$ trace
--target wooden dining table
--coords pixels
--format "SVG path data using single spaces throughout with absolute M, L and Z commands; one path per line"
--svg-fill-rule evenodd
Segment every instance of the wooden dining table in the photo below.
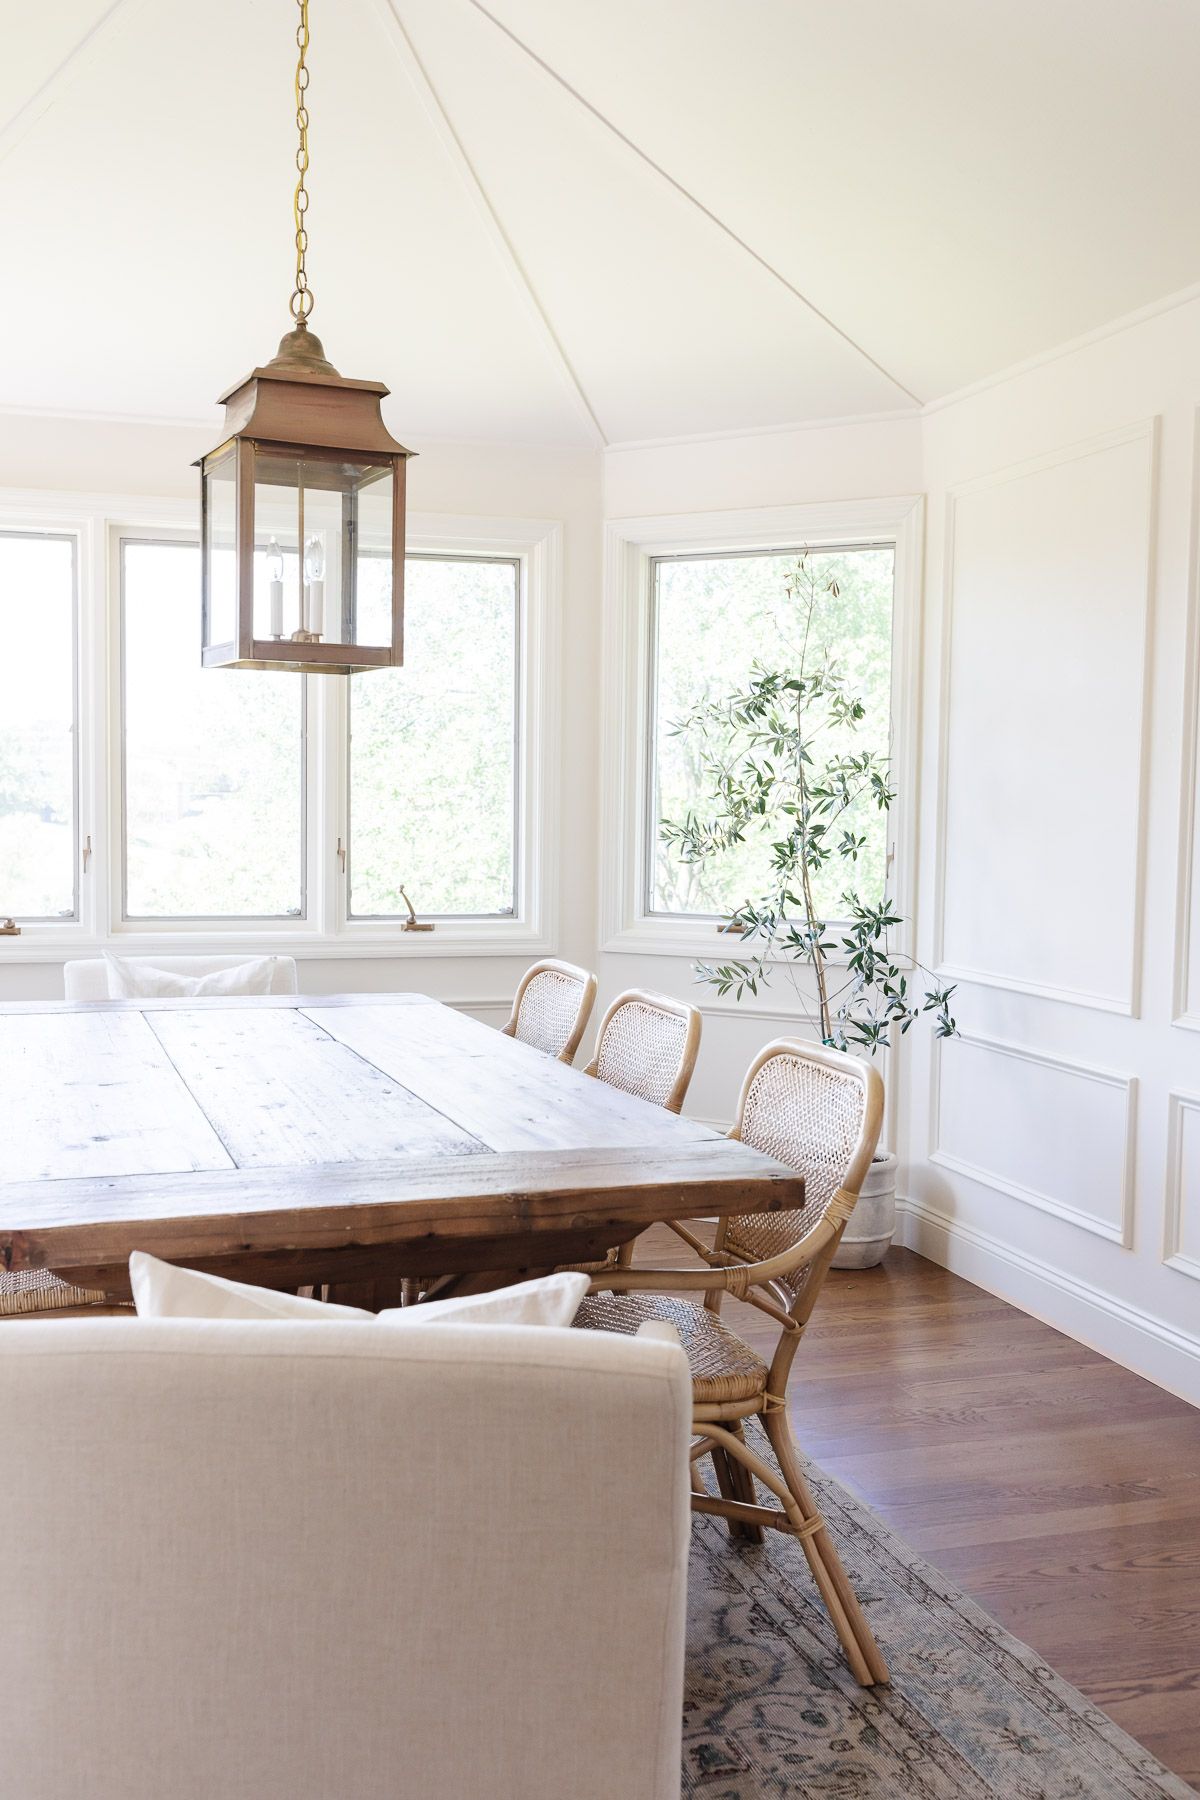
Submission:
M 406 1277 L 439 1282 L 441 1292 L 466 1291 L 598 1256 L 658 1221 L 799 1207 L 804 1178 L 768 1156 L 581 1073 L 427 996 L 407 993 L 0 1004 L 0 1269 L 49 1269 L 73 1285 L 127 1300 L 131 1250 L 280 1289 L 325 1284 L 363 1305 L 393 1305 Z

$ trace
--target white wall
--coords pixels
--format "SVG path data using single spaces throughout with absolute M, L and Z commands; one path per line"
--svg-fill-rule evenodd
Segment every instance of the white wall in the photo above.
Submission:
M 915 1043 L 903 1142 L 908 1242 L 1191 1398 L 1200 1398 L 1200 1166 L 1191 1100 L 1200 1093 L 1200 883 L 1186 883 L 1197 853 L 1194 817 L 1196 410 L 1200 392 L 1200 306 L 1193 302 L 1096 341 L 927 414 L 923 435 L 928 518 L 919 942 L 924 960 L 943 963 L 960 982 L 956 1011 L 966 1039 L 931 1051 Z
M 563 609 L 561 638 L 563 849 L 560 883 L 559 953 L 591 965 L 595 941 L 596 852 L 594 746 L 598 733 L 595 670 L 599 652 L 600 466 L 598 456 L 588 451 L 416 443 L 417 457 L 409 466 L 409 503 L 414 512 L 557 520 L 563 524 Z M 190 462 L 215 442 L 220 429 L 0 414 L 0 487 L 151 496 L 198 496 L 198 477 Z M 457 1002 L 493 1023 L 506 1017 L 515 985 L 528 957 L 448 956 L 432 953 L 400 960 L 305 957 L 300 982 L 312 992 L 417 989 Z M 0 1000 L 61 996 L 61 955 L 50 961 L 6 960 L 0 941 Z

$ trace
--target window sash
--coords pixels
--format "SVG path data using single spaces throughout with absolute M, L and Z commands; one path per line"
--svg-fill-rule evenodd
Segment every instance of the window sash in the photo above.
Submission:
M 892 720 L 896 651 L 897 618 L 895 562 L 899 551 L 895 536 L 811 544 L 799 543 L 749 549 L 701 549 L 653 555 L 648 558 L 646 691 L 645 702 L 646 736 L 641 801 L 641 916 L 649 921 L 709 924 L 717 931 L 728 915 L 719 911 L 694 911 L 656 906 L 656 874 L 659 843 L 658 794 L 659 787 L 661 603 L 660 572 L 664 565 L 693 561 L 745 561 L 755 558 L 799 558 L 806 548 L 815 556 L 847 554 L 872 550 L 890 550 L 893 555 L 893 582 L 889 636 L 889 734 Z M 828 929 L 837 930 L 845 921 L 828 919 Z M 736 933 L 728 941 L 736 945 Z
M 407 551 L 406 564 L 414 562 L 508 565 L 513 569 L 514 589 L 513 622 L 513 697 L 511 847 L 512 879 L 509 907 L 495 911 L 445 913 L 420 908 L 420 894 L 412 896 L 420 919 L 436 924 L 486 922 L 514 919 L 520 914 L 523 876 L 522 831 L 524 771 L 522 750 L 525 739 L 525 684 L 523 677 L 526 637 L 526 579 L 521 557 L 508 555 L 443 551 Z M 346 693 L 344 806 L 346 827 L 345 838 L 344 900 L 348 924 L 383 926 L 405 918 L 406 912 L 359 912 L 353 906 L 354 825 L 353 800 L 352 689 L 348 683 Z
M 81 914 L 81 746 L 80 547 L 78 531 L 0 523 L 0 538 L 68 543 L 71 551 L 70 654 L 71 819 L 68 841 L 71 860 L 71 906 L 69 910 L 43 914 L 15 912 L 11 914 L 18 925 L 51 925 L 58 927 L 80 923 Z M 4 893 L 0 890 L 0 916 L 7 916 Z
M 207 926 L 215 931 L 257 925 L 288 925 L 308 919 L 308 866 L 309 792 L 307 747 L 309 703 L 308 677 L 300 676 L 300 724 L 297 747 L 300 762 L 299 823 L 299 908 L 294 912 L 271 913 L 131 912 L 129 908 L 129 805 L 127 712 L 128 690 L 128 608 L 126 552 L 133 547 L 172 545 L 199 550 L 199 537 L 175 534 L 122 532 L 117 539 L 117 638 L 116 649 L 119 686 L 114 736 L 119 742 L 119 794 L 115 831 L 119 888 L 119 918 L 122 926 L 151 931 L 178 926 Z M 253 671 L 245 679 L 254 679 Z

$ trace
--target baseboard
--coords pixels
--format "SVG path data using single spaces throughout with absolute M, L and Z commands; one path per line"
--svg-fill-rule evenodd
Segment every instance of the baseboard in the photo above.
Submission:
M 1188 1333 L 1111 1294 L 1040 1261 L 988 1234 L 910 1198 L 898 1199 L 897 1241 L 1193 1404 L 1200 1405 L 1200 1336 Z

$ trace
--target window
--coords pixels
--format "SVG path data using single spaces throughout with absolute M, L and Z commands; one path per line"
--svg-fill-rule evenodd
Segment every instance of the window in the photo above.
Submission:
M 384 918 L 406 915 L 401 885 L 422 917 L 511 915 L 516 911 L 517 867 L 516 819 L 520 589 L 520 564 L 511 558 L 409 556 L 406 562 L 404 666 L 350 677 L 349 912 L 355 918 Z
M 304 915 L 304 682 L 292 673 L 202 669 L 199 650 L 200 551 L 193 543 L 125 540 L 121 544 L 124 820 L 124 916 L 128 919 L 238 919 Z
M 822 592 L 807 639 L 803 635 L 803 611 L 784 586 L 800 555 L 800 548 L 739 554 L 662 556 L 650 559 L 651 694 L 652 746 L 649 775 L 646 914 L 722 916 L 771 889 L 771 832 L 764 831 L 716 857 L 689 866 L 661 838 L 661 820 L 681 821 L 692 810 L 703 818 L 711 809 L 711 795 L 700 773 L 698 731 L 679 727 L 701 702 L 722 699 L 746 682 L 755 664 L 794 671 L 823 655 L 833 658 L 864 699 L 867 716 L 857 728 L 846 726 L 825 734 L 821 751 L 888 751 L 895 549 L 891 543 L 820 548 L 808 552 L 807 569 L 821 589 L 832 579 L 839 593 Z M 839 821 L 867 838 L 857 863 L 859 892 L 865 897 L 882 895 L 885 880 L 888 819 L 865 799 Z M 825 891 L 815 895 L 826 916 L 835 920 L 845 873 L 833 867 Z
M 28 920 L 72 919 L 77 915 L 76 560 L 74 536 L 5 530 L 0 533 L 0 803 L 0 914 Z
M 355 959 L 546 954 L 555 944 L 558 864 L 561 527 L 555 522 L 452 515 L 408 516 L 404 665 L 348 677 L 202 667 L 198 508 L 192 502 L 143 498 L 100 500 L 0 491 L 0 921 L 12 913 L 19 929 L 0 940 L 4 963 L 95 955 L 108 946 L 147 957 L 183 949 Z M 371 611 L 387 601 L 375 536 L 360 538 L 360 602 Z M 406 933 L 409 900 L 428 932 Z

